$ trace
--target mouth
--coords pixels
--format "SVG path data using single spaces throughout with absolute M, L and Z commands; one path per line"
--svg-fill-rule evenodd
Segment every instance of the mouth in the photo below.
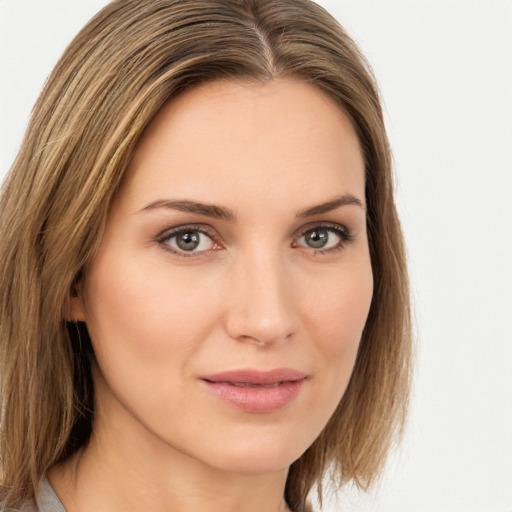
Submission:
M 218 382 L 208 381 L 206 378 L 206 381 L 211 383 L 213 384 L 217 383 L 218 384 L 224 384 L 231 385 L 236 387 L 240 387 L 263 388 L 273 388 L 283 384 L 283 383 L 287 381 L 282 381 L 276 382 L 272 384 L 258 384 L 246 382 L 228 382 L 230 381 L 222 382 Z
M 289 404 L 296 398 L 308 376 L 304 373 L 290 368 L 279 368 L 268 371 L 264 371 L 252 369 L 235 370 L 206 376 L 201 378 L 207 388 L 223 401 L 230 405 L 249 413 L 270 413 L 283 408 Z

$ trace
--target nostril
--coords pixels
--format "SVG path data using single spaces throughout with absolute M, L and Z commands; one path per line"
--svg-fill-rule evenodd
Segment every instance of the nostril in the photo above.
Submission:
M 237 338 L 241 341 L 252 343 L 259 346 L 264 347 L 265 347 L 271 342 L 268 342 L 263 339 L 258 338 L 253 336 L 246 335 L 242 335 Z

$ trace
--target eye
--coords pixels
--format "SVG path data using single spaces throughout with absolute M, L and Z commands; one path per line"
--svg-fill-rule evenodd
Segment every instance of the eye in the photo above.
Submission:
M 217 249 L 221 246 L 216 243 L 210 235 L 203 229 L 191 227 L 184 227 L 182 228 L 168 231 L 158 238 L 158 242 L 163 245 L 165 249 L 181 256 L 191 256 L 195 254 Z
M 313 249 L 317 252 L 328 252 L 342 249 L 345 244 L 352 241 L 352 236 L 345 229 L 340 226 L 323 226 L 316 226 L 305 231 L 303 233 L 294 245 Z

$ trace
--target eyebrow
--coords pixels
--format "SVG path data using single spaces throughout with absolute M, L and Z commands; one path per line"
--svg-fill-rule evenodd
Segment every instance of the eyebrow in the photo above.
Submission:
M 176 210 L 188 213 L 201 215 L 231 222 L 236 222 L 236 214 L 227 208 L 215 205 L 188 200 L 180 200 L 160 199 L 150 203 L 141 209 L 140 212 L 163 208 Z M 351 194 L 344 194 L 326 202 L 297 212 L 296 218 L 300 219 L 326 213 L 347 205 L 355 205 L 365 210 L 365 207 L 360 199 Z
M 229 209 L 219 206 L 188 200 L 173 200 L 159 199 L 145 206 L 141 211 L 145 211 L 162 208 L 172 209 L 188 213 L 192 213 L 228 221 L 231 222 L 236 222 L 236 214 Z
M 355 196 L 351 194 L 344 194 L 324 203 L 299 211 L 296 216 L 298 218 L 304 218 L 326 213 L 334 210 L 340 207 L 348 205 L 354 205 L 359 207 L 365 210 L 365 207 L 362 201 Z

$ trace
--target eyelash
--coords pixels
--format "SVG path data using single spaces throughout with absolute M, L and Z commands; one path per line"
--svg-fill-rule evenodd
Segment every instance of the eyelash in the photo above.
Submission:
M 320 223 L 308 227 L 302 230 L 292 243 L 292 247 L 303 247 L 312 250 L 314 255 L 324 255 L 336 253 L 342 251 L 346 245 L 354 242 L 354 236 L 345 228 L 339 224 L 327 223 Z M 162 247 L 165 250 L 179 257 L 199 257 L 211 251 L 219 250 L 217 248 L 200 251 L 189 251 L 191 252 L 177 250 L 171 247 L 168 242 L 179 235 L 189 232 L 197 232 L 207 236 L 216 246 L 222 247 L 219 241 L 215 231 L 208 226 L 191 224 L 181 226 L 167 230 L 158 236 L 156 240 Z M 325 249 L 317 249 L 300 245 L 296 242 L 315 230 L 324 230 L 338 236 L 340 240 L 332 247 Z
M 208 226 L 191 224 L 177 227 L 166 231 L 157 237 L 156 241 L 161 245 L 163 249 L 179 257 L 197 257 L 206 252 L 210 252 L 210 250 L 206 251 L 190 252 L 176 250 L 170 246 L 168 242 L 173 238 L 181 234 L 184 234 L 188 232 L 197 232 L 207 236 L 215 244 L 219 246 L 221 245 L 214 230 Z M 210 249 L 214 251 L 219 249 Z
M 347 229 L 339 224 L 329 223 L 319 223 L 321 224 L 316 224 L 303 229 L 300 235 L 296 240 L 300 240 L 302 238 L 308 233 L 315 231 L 324 230 L 330 233 L 333 233 L 338 236 L 340 240 L 333 247 L 325 249 L 315 249 L 309 246 L 309 249 L 313 250 L 313 255 L 327 255 L 340 252 L 345 249 L 346 245 L 352 243 L 354 240 L 354 235 Z M 295 242 L 291 245 L 294 247 L 299 247 Z

